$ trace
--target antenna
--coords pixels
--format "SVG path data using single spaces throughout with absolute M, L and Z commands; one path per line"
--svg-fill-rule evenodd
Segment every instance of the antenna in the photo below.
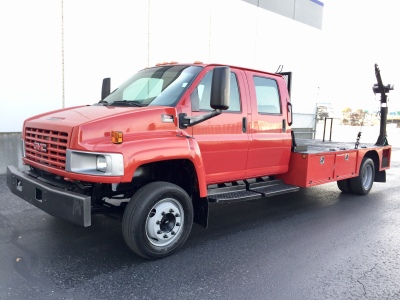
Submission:
M 279 66 L 276 72 L 274 73 L 278 73 L 282 72 L 283 68 L 284 65 L 279 65 Z

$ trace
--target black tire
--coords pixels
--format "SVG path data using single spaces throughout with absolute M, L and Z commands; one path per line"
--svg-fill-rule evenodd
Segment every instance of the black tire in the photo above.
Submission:
M 193 208 L 191 200 L 187 193 L 181 188 L 174 184 L 166 182 L 154 182 L 146 185 L 137 191 L 130 200 L 125 210 L 122 221 L 122 228 L 123 236 L 127 245 L 137 254 L 148 259 L 155 259 L 165 257 L 171 254 L 180 248 L 186 241 L 190 233 L 193 222 Z
M 360 195 L 365 195 L 369 193 L 373 185 L 375 174 L 375 166 L 373 160 L 370 158 L 365 158 L 362 160 L 360 169 L 359 176 L 350 179 L 350 186 L 353 193 Z
M 345 180 L 341 180 L 337 181 L 337 185 L 340 190 L 344 193 L 352 193 L 352 190 L 350 184 L 350 179 L 343 179 Z

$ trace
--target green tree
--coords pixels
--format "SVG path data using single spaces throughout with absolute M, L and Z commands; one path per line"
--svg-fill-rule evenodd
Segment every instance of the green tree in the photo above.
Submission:
M 351 113 L 352 111 L 353 110 L 349 107 L 345 107 L 342 111 L 343 115 L 347 115 Z

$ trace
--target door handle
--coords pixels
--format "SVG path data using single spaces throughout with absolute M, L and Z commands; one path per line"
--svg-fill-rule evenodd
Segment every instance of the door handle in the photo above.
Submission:
M 284 118 L 282 121 L 282 132 L 285 133 L 287 129 L 286 126 L 286 121 Z
M 290 121 L 288 121 L 288 125 L 291 126 L 293 122 L 293 112 L 292 105 L 289 101 L 287 104 L 287 109 L 290 114 Z M 289 119 L 289 115 L 288 113 L 288 117 Z
M 242 132 L 245 133 L 247 132 L 247 119 L 248 118 L 244 117 L 242 119 Z

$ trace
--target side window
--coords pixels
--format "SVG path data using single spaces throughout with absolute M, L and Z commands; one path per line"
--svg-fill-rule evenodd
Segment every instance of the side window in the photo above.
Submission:
M 280 98 L 276 81 L 272 79 L 261 77 L 254 76 L 254 82 L 256 94 L 258 109 L 258 113 L 275 114 L 281 114 Z
M 197 87 L 193 92 L 191 96 L 192 111 L 207 110 L 213 110 L 210 106 L 211 87 L 212 77 L 212 70 L 206 74 Z M 228 112 L 240 112 L 241 110 L 239 90 L 237 79 L 235 73 L 231 72 L 230 77 L 230 103 L 229 107 Z

